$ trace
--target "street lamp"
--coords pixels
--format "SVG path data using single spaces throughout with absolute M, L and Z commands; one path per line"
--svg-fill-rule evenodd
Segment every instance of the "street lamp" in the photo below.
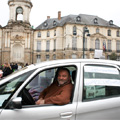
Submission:
M 85 45 L 84 47 L 85 41 L 85 34 L 88 33 L 87 36 L 90 36 L 89 31 L 87 27 L 84 27 L 83 30 L 83 60 L 84 58 L 84 53 Z

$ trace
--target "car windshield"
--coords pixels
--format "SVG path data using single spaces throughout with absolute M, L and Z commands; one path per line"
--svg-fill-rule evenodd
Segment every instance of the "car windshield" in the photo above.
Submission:
M 21 75 L 18 76 L 10 80 L 4 84 L 0 85 L 0 109 L 2 107 L 4 102 L 8 100 L 9 98 L 20 85 L 25 81 L 27 77 L 31 75 L 31 73 L 35 70 L 31 70 L 33 71 L 30 71 Z

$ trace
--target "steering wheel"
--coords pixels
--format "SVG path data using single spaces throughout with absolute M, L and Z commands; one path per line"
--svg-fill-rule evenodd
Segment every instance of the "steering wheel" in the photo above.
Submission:
M 35 101 L 34 100 L 26 88 L 24 88 L 22 92 L 22 100 L 23 98 L 22 104 L 25 105 L 35 105 Z

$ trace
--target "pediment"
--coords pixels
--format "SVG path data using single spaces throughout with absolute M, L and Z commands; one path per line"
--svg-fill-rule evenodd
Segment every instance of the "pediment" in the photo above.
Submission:
M 95 33 L 89 36 L 99 38 L 107 39 L 106 36 L 102 35 L 104 34 L 99 33 Z

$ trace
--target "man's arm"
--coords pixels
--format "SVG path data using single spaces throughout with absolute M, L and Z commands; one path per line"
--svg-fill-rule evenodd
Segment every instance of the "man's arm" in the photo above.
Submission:
M 37 105 L 44 104 L 44 98 L 46 94 L 49 90 L 49 87 L 51 86 L 48 87 L 41 92 L 38 100 L 36 103 Z

